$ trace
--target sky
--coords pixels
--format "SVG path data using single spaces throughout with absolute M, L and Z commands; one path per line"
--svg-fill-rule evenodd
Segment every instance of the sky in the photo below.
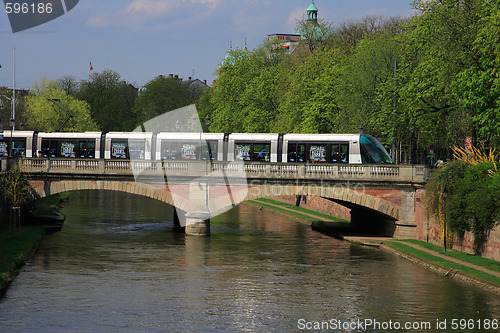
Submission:
M 258 47 L 270 33 L 294 33 L 297 21 L 306 18 L 306 10 L 312 0 L 80 0 L 74 8 L 54 20 L 30 29 L 13 33 L 4 6 L 0 5 L 0 85 L 12 88 L 14 80 L 14 48 L 15 52 L 15 74 L 16 88 L 28 89 L 43 76 L 55 80 L 71 74 L 76 80 L 89 79 L 91 61 L 94 71 L 99 73 L 107 69 L 115 71 L 126 81 L 140 88 L 159 75 L 175 74 L 184 79 L 190 77 L 206 80 L 209 85 L 215 78 L 215 72 L 232 44 L 234 50 L 244 48 L 246 39 L 249 50 Z M 347 21 L 357 21 L 368 15 L 407 17 L 412 14 L 411 0 L 314 0 L 319 12 L 317 17 L 335 25 Z M 24 0 L 30 2 L 40 0 Z

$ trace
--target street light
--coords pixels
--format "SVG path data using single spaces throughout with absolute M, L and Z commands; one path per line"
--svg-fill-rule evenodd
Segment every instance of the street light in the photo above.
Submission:
M 11 157 L 12 155 L 13 145 L 12 141 L 13 142 L 12 138 L 13 136 L 13 128 L 15 124 L 15 119 L 13 118 L 11 119 L 10 120 L 11 128 L 10 143 L 9 152 L 8 156 Z
M 446 253 L 447 243 L 447 231 L 446 212 L 446 207 L 447 191 L 447 187 L 444 187 L 442 191 L 443 203 L 443 219 L 444 217 L 443 226 L 443 234 L 444 232 L 443 239 L 443 248 Z

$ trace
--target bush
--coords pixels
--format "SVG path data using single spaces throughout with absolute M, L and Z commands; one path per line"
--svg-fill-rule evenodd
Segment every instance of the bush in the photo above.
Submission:
M 495 169 L 495 162 L 484 162 L 473 165 L 458 161 L 454 161 L 446 164 L 441 168 L 433 173 L 426 187 L 426 196 L 425 201 L 428 211 L 439 218 L 442 212 L 444 202 L 446 206 L 444 216 L 446 223 L 452 231 L 462 234 L 466 231 L 472 231 L 477 239 L 483 239 L 500 219 L 500 175 L 496 174 L 493 178 L 490 171 Z M 448 195 L 443 201 L 442 193 L 445 188 Z
M 453 191 L 449 197 L 447 203 L 446 211 L 447 223 L 452 230 L 460 232 L 468 231 L 472 231 L 477 238 L 482 238 L 495 226 L 500 217 L 500 176 L 491 177 L 488 171 L 494 167 L 493 162 L 486 162 L 475 165 L 468 166 L 462 178 L 457 179 L 453 187 Z

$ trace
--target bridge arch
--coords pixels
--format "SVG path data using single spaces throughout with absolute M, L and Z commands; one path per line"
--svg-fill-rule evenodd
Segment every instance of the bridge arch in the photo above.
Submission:
M 110 181 L 88 180 L 29 180 L 30 184 L 35 192 L 37 197 L 41 198 L 68 191 L 87 190 L 101 190 L 118 191 L 143 196 L 161 201 L 174 206 L 174 200 L 177 199 L 175 194 L 171 193 L 165 185 L 154 185 L 128 181 Z
M 399 220 L 400 216 L 400 206 L 392 202 L 368 193 L 363 188 L 355 189 L 348 188 L 344 186 L 315 186 L 275 185 L 260 185 L 249 188 L 248 199 L 256 199 L 264 197 L 272 197 L 284 195 L 301 195 L 322 197 L 337 202 L 350 208 L 354 206 L 362 207 L 376 212 L 389 217 L 395 220 Z

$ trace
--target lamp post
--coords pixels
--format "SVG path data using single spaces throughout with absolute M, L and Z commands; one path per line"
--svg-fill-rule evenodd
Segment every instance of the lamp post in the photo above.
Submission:
M 11 120 L 10 118 L 11 130 L 10 140 L 9 147 L 9 152 L 8 156 L 10 157 L 12 156 L 13 144 L 13 129 L 15 124 L 15 120 L 13 117 Z
M 446 253 L 447 245 L 447 231 L 446 212 L 446 207 L 447 191 L 447 187 L 444 187 L 442 191 L 443 203 L 443 234 L 444 232 L 443 239 L 443 249 Z
M 208 127 L 210 126 L 211 119 L 210 115 L 207 115 L 205 118 L 205 124 L 207 128 L 208 131 Z

